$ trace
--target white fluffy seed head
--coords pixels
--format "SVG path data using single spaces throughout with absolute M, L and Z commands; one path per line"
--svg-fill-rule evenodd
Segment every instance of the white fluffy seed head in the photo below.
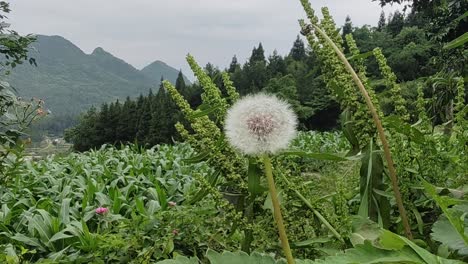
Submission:
M 231 144 L 245 154 L 249 155 L 270 154 L 274 154 L 281 150 L 286 148 L 290 142 L 296 135 L 297 118 L 289 104 L 273 95 L 261 94 L 250 95 L 243 98 L 236 102 L 228 111 L 225 123 L 225 130 L 227 138 Z

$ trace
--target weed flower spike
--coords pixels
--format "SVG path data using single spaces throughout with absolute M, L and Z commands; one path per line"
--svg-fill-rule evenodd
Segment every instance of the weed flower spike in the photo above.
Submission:
M 274 154 L 287 147 L 289 143 L 296 135 L 297 117 L 291 108 L 288 103 L 277 98 L 277 96 L 260 93 L 261 94 L 250 95 L 245 97 L 234 104 L 228 112 L 225 124 L 225 129 L 226 135 L 230 143 L 236 148 L 245 154 L 250 155 Z

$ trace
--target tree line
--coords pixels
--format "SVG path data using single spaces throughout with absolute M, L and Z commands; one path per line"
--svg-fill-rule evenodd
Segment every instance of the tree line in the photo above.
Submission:
M 261 42 L 254 48 L 249 58 L 242 65 L 235 55 L 226 70 L 230 75 L 231 79 L 241 95 L 263 91 L 273 93 L 289 102 L 297 113 L 300 121 L 300 130 L 330 130 L 338 127 L 341 110 L 322 80 L 319 60 L 298 35 L 290 51 L 286 56 L 282 56 L 275 51 L 267 57 Z M 459 26 L 447 29 L 446 35 L 427 26 L 428 21 L 436 21 L 450 18 L 432 17 L 419 9 L 414 9 L 408 14 L 397 11 L 387 16 L 382 12 L 376 27 L 367 26 L 354 27 L 351 18 L 347 17 L 341 29 L 343 40 L 347 34 L 352 34 L 362 54 L 370 53 L 375 47 L 381 47 L 389 65 L 395 73 L 402 86 L 402 92 L 409 102 L 416 100 L 418 82 L 427 82 L 428 77 L 449 67 L 446 60 L 451 57 L 452 66 L 461 74 L 466 74 L 466 66 L 458 66 L 457 62 L 462 64 L 463 57 L 457 58 L 456 51 L 449 53 L 441 51 L 441 40 L 460 33 Z M 147 96 L 141 96 L 134 100 L 129 98 L 123 103 L 118 101 L 108 104 L 103 104 L 100 109 L 92 108 L 81 117 L 78 125 L 66 132 L 66 139 L 74 143 L 76 150 L 85 150 L 107 144 L 117 144 L 131 142 L 150 146 L 161 143 L 168 143 L 178 138 L 173 124 L 183 121 L 180 113 L 162 86 L 154 95 L 152 90 Z M 381 106 L 385 114 L 391 114 L 393 110 L 389 101 L 389 90 L 380 73 L 378 63 L 372 56 L 367 56 L 366 63 L 370 82 L 377 92 Z M 194 108 L 200 107 L 202 89 L 197 82 L 186 86 L 181 72 L 175 86 Z M 220 69 L 209 63 L 203 68 L 219 88 L 225 93 Z M 435 91 L 427 84 L 424 95 L 429 98 Z M 345 44 L 345 52 L 351 57 L 350 52 Z M 415 108 L 411 103 L 408 107 L 410 111 Z M 417 119 L 416 113 L 412 113 L 412 118 Z

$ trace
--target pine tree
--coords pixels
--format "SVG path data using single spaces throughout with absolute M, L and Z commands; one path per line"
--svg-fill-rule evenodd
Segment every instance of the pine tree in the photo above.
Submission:
M 378 31 L 382 31 L 382 30 L 386 25 L 386 20 L 385 13 L 383 10 L 380 15 L 379 21 L 378 22 L 377 29 Z
M 106 136 L 108 139 L 108 143 L 113 144 L 114 144 L 120 141 L 119 134 L 117 134 L 118 121 L 119 121 L 121 109 L 121 105 L 118 99 L 116 102 L 111 104 L 109 108 L 109 113 L 106 131 Z
M 298 34 L 297 37 L 289 54 L 289 56 L 293 59 L 297 61 L 301 61 L 305 59 L 306 58 L 306 54 L 304 42 L 302 40 Z
M 178 91 L 180 92 L 186 90 L 186 85 L 181 69 L 178 74 L 178 76 L 176 80 L 175 86 Z
M 229 67 L 228 72 L 232 74 L 233 73 L 234 73 L 237 68 L 240 67 L 240 66 L 237 59 L 236 55 L 234 55 L 232 59 Z
M 394 36 L 398 34 L 402 29 L 404 25 L 405 21 L 404 13 L 403 15 L 400 11 L 396 10 L 389 18 L 389 21 L 386 27 L 388 31 L 389 32 Z
M 250 63 L 261 62 L 265 62 L 265 58 L 264 51 L 262 44 L 263 43 L 259 43 L 259 44 L 258 48 L 253 48 L 252 54 L 249 61 Z
M 346 35 L 352 33 L 353 29 L 353 28 L 350 16 L 348 16 L 350 15 L 346 16 L 345 23 L 342 29 L 342 35 L 343 39 L 344 39 Z
M 139 144 L 144 145 L 147 143 L 146 138 L 148 134 L 150 127 L 151 117 L 152 119 L 151 110 L 151 104 L 152 102 L 147 98 L 149 97 L 145 97 L 142 104 L 138 114 L 139 118 L 138 125 L 137 133 L 136 134 L 136 138 Z
M 100 146 L 100 145 L 108 143 L 111 139 L 109 136 L 109 127 L 108 129 L 109 121 L 109 105 L 106 103 L 102 104 L 102 105 L 97 118 L 96 123 L 96 132 L 97 130 L 96 144 L 94 147 Z
M 268 60 L 269 62 L 267 66 L 267 71 L 268 77 L 269 79 L 274 77 L 281 76 L 285 75 L 287 70 L 286 68 L 286 64 L 284 60 L 278 53 L 275 49 L 273 53 L 273 54 L 269 56 Z
M 116 132 L 118 140 L 123 143 L 129 142 L 133 142 L 135 135 L 137 121 L 136 123 L 136 106 L 135 102 L 131 100 L 128 96 L 122 107 L 117 124 Z

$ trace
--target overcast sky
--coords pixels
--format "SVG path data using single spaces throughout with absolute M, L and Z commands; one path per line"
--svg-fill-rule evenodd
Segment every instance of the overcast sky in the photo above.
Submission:
M 234 53 L 242 64 L 250 54 L 253 47 L 261 41 L 268 56 L 275 48 L 281 54 L 287 54 L 299 31 L 297 20 L 306 17 L 298 0 L 116 0 L 11 0 L 11 11 L 9 18 L 12 28 L 23 34 L 30 33 L 62 36 L 71 41 L 88 54 L 96 47 L 101 47 L 139 69 L 156 60 L 161 60 L 178 69 L 181 68 L 186 75 L 192 78 L 185 60 L 185 55 L 190 52 L 202 66 L 209 62 L 223 68 L 228 66 Z M 365 24 L 376 25 L 382 8 L 377 3 L 370 0 L 311 0 L 313 7 L 317 10 L 324 5 L 328 6 L 338 25 L 343 25 L 346 15 L 350 15 L 354 26 L 360 26 Z M 394 6 L 384 8 L 386 14 L 400 7 Z

